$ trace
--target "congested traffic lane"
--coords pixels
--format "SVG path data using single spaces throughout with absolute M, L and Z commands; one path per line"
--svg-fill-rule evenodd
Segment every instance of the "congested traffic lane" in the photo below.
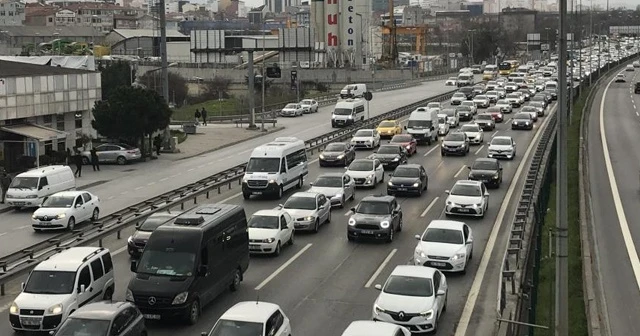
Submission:
M 339 335 L 353 319 L 369 319 L 373 301 L 378 294 L 373 285 L 384 281 L 394 265 L 409 263 L 416 242 L 413 236 L 422 232 L 431 220 L 441 218 L 445 197 L 444 190 L 449 189 L 456 180 L 466 178 L 468 166 L 478 157 L 486 157 L 486 146 L 473 147 L 468 157 L 441 157 L 437 146 L 422 146 L 409 162 L 423 164 L 428 171 L 430 180 L 428 192 L 419 198 L 400 198 L 405 220 L 403 232 L 399 233 L 392 244 L 376 243 L 350 243 L 346 241 L 347 209 L 336 209 L 332 212 L 332 223 L 322 227 L 318 234 L 299 234 L 293 247 L 284 248 L 280 257 L 253 257 L 239 292 L 224 294 L 209 307 L 205 308 L 200 324 L 190 327 L 163 324 L 159 327 L 151 324 L 151 336 L 175 334 L 196 334 L 209 329 L 222 312 L 238 301 L 259 299 L 279 303 L 292 320 L 295 334 L 308 335 Z M 502 161 L 504 168 L 504 183 L 500 189 L 491 190 L 490 208 L 484 220 L 460 218 L 472 226 L 475 238 L 474 255 L 466 275 L 449 275 L 450 293 L 448 310 L 442 318 L 439 334 L 451 334 L 458 320 L 486 242 L 507 188 L 535 132 L 511 131 L 508 120 L 496 129 L 498 135 L 512 135 L 518 144 L 519 153 L 514 161 Z M 122 240 L 115 244 L 110 243 L 105 245 L 118 254 L 114 258 L 116 277 L 116 299 L 122 300 L 130 277 L 128 255 L 122 249 Z M 219 196 L 214 200 L 243 205 L 249 215 L 260 209 L 273 208 L 284 201 L 254 199 L 246 201 L 234 196 L 233 191 Z M 320 173 L 341 171 L 342 168 L 319 168 L 315 155 L 311 159 L 309 180 L 315 179 Z M 374 190 L 358 190 L 355 202 L 349 202 L 347 208 L 354 205 L 366 195 L 385 193 L 385 185 L 381 184 Z M 1 333 L 11 333 L 5 318 L 0 324 Z M 357 156 L 362 157 L 369 155 L 371 151 L 360 151 Z M 544 118 L 538 122 L 535 131 L 544 122 Z M 487 133 L 487 141 L 494 133 Z
M 101 215 L 103 216 L 120 210 L 153 197 L 203 179 L 211 175 L 247 161 L 251 151 L 256 147 L 265 142 L 265 137 L 259 137 L 221 150 L 178 161 L 164 161 L 156 160 L 152 169 L 133 172 L 130 176 L 87 189 L 101 198 Z M 57 233 L 34 233 L 30 225 L 32 211 L 15 211 L 4 214 L 0 220 L 0 257 L 49 238 Z M 415 102 L 430 97 L 450 91 L 455 88 L 445 86 L 439 81 L 424 82 L 420 85 L 406 89 L 374 93 L 374 97 L 370 104 L 370 116 L 372 117 Z M 306 140 L 332 131 L 330 116 L 333 106 L 319 108 L 319 113 L 310 114 L 295 118 L 279 118 L 278 123 L 286 127 L 284 130 L 266 136 L 269 141 L 277 136 L 291 136 Z
M 640 316 L 640 294 L 637 269 L 639 265 L 637 252 L 640 248 L 640 227 L 635 224 L 640 216 L 640 209 L 637 201 L 640 188 L 640 178 L 639 174 L 640 150 L 635 144 L 638 138 L 638 125 L 640 110 L 640 96 L 632 92 L 633 86 L 640 78 L 640 69 L 636 69 L 633 73 L 623 71 L 627 76 L 627 83 L 611 83 L 604 96 L 605 87 L 616 73 L 603 83 L 594 100 L 588 122 L 587 145 L 589 186 L 591 199 L 590 207 L 595 239 L 595 254 L 598 259 L 597 279 L 600 283 L 605 305 L 602 310 L 606 315 L 611 335 L 640 335 L 640 326 L 637 322 L 637 316 Z M 606 150 L 603 150 L 603 136 L 606 141 Z M 619 215 L 617 209 L 623 210 Z

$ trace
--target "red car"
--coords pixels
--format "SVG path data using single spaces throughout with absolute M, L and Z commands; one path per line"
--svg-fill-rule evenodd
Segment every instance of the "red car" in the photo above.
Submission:
M 393 136 L 389 143 L 394 144 L 398 144 L 404 147 L 407 151 L 409 156 L 411 156 L 416 153 L 417 153 L 417 141 L 412 135 L 408 134 L 400 134 Z
M 503 122 L 503 118 L 504 118 L 503 114 L 500 108 L 498 107 L 493 106 L 486 110 L 486 113 L 491 114 L 497 124 Z

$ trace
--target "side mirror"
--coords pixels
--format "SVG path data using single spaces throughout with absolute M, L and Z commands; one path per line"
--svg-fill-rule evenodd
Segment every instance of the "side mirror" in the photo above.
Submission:
M 503 167 L 500 167 L 499 170 L 502 171 L 503 169 Z
M 431 128 L 431 131 L 434 131 L 435 129 L 435 128 L 433 125 Z
M 80 204 L 77 204 L 76 203 L 75 208 L 79 208 L 83 205 Z
M 388 174 L 389 177 L 393 177 L 393 172 L 389 173 Z
M 415 237 L 415 239 L 419 240 L 422 238 L 420 237 L 422 236 L 418 235 L 413 236 Z
M 407 126 L 403 126 L 404 130 L 407 130 Z
M 311 182 L 309 184 L 310 186 L 314 186 L 312 185 L 315 183 Z
M 136 273 L 137 271 L 138 262 L 134 260 L 132 260 L 130 265 L 130 269 L 132 273 L 133 272 Z
M 437 296 L 444 296 L 446 294 L 445 291 L 446 290 L 440 289 L 439 289 L 437 293 Z
M 140 228 L 141 224 L 140 222 L 137 222 L 135 226 L 136 229 Z
M 55 332 L 56 331 L 52 330 L 51 331 L 50 330 L 48 334 L 52 336 L 53 336 Z
M 198 276 L 203 277 L 205 277 L 208 273 L 208 266 L 204 265 L 200 265 L 198 269 Z
M 513 142 L 513 146 L 516 146 L 516 144 L 517 143 Z
M 382 286 L 383 285 L 377 284 L 373 287 L 378 290 L 382 290 Z
M 450 194 L 450 190 L 445 190 L 446 195 L 447 194 Z
M 24 290 L 25 286 L 25 284 L 23 281 L 21 284 L 21 290 Z
M 288 229 L 288 225 L 285 223 L 283 223 L 282 226 L 281 230 L 283 230 Z
M 393 209 L 392 214 L 395 215 L 399 214 L 399 211 L 398 210 L 394 210 Z
M 356 212 L 356 209 L 357 208 L 353 207 L 349 210 L 354 213 Z
M 321 207 L 320 205 L 318 209 L 320 210 L 324 210 L 325 209 L 325 205 L 321 205 Z
M 283 204 L 278 204 L 278 208 L 282 209 L 284 207 Z
M 467 166 L 467 167 L 470 171 L 472 168 L 473 167 Z
M 83 284 L 81 284 L 79 289 L 78 293 L 84 293 L 86 290 L 86 286 Z
M 489 197 L 488 196 L 490 195 L 489 192 L 485 192 L 485 196 Z
M 468 238 L 470 239 L 467 239 L 466 243 L 469 244 L 473 243 L 473 239 L 472 238 Z

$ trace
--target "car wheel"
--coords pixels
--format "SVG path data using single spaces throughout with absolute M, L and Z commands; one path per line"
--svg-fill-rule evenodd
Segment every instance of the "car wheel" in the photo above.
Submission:
M 245 192 L 243 192 L 243 198 L 246 200 L 250 199 L 250 194 Z
M 295 237 L 294 239 L 295 233 L 295 231 L 292 231 L 290 238 L 288 242 L 288 243 L 291 247 L 294 243 Z
M 242 275 L 240 269 L 236 269 L 236 271 L 234 275 L 233 280 L 229 287 L 230 291 L 234 292 L 238 290 L 240 283 L 242 279 Z
M 316 219 L 314 226 L 313 233 L 316 234 L 319 232 L 319 219 Z
M 188 321 L 187 321 L 189 325 L 193 325 L 197 324 L 198 321 L 200 316 L 200 306 L 198 300 L 194 300 L 191 304 L 189 310 Z
M 350 199 L 351 201 L 355 200 L 355 192 L 356 191 L 352 192 L 351 197 L 350 195 Z
M 283 195 L 283 187 L 281 186 L 278 187 L 277 199 L 281 199 Z
M 123 156 L 119 156 L 116 161 L 117 163 L 117 164 L 121 165 L 125 165 L 127 162 L 126 158 Z
M 299 179 L 299 180 L 296 186 L 298 188 L 296 189 L 301 189 L 303 187 L 304 181 L 303 177 L 301 176 Z
M 446 156 L 446 154 L 442 149 L 441 152 L 441 156 Z
M 423 192 L 424 188 L 420 188 L 418 191 L 418 195 L 416 196 L 421 197 Z
M 280 242 L 278 242 L 275 249 L 273 253 L 273 256 L 276 257 L 280 255 L 281 251 L 281 246 Z
M 397 232 L 401 232 L 403 228 L 403 218 L 404 217 L 400 216 L 397 229 Z
M 349 242 L 351 242 L 355 241 L 355 238 L 352 237 L 348 235 L 347 234 L 347 238 Z
M 67 229 L 70 231 L 73 231 L 75 227 L 75 219 L 74 217 L 70 217 L 68 221 Z
M 114 292 L 112 287 L 110 287 L 106 289 L 104 294 L 103 296 L 103 300 L 108 301 L 112 301 L 113 297 L 113 292 Z
M 95 208 L 94 208 L 91 219 L 91 221 L 95 221 L 94 222 L 98 220 L 99 218 L 99 208 L 97 207 Z

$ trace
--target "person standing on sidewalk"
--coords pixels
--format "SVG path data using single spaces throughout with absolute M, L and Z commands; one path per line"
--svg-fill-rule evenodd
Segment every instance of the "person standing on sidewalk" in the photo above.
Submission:
M 98 151 L 94 148 L 93 147 L 90 151 L 91 158 L 91 162 L 93 169 L 93 171 L 100 171 L 99 160 L 97 152 Z
M 207 112 L 203 106 L 201 113 L 201 115 L 204 127 L 205 126 L 207 126 Z
M 162 137 L 160 135 L 156 135 L 158 136 L 154 137 L 153 143 L 157 156 L 160 156 L 160 153 L 163 141 Z
M 3 169 L 0 175 L 0 186 L 2 190 L 2 196 L 0 204 L 4 204 L 5 202 L 6 194 L 8 190 L 12 180 L 9 174 L 4 170 Z
M 74 163 L 76 167 L 76 172 L 75 170 L 74 176 L 79 177 L 81 177 L 83 160 L 82 156 L 79 150 L 77 149 L 76 148 L 76 152 L 73 158 L 74 159 Z
M 201 116 L 201 114 L 199 110 L 197 108 L 194 114 L 195 120 L 195 124 L 198 125 L 199 123 L 199 119 Z
M 71 166 L 73 158 L 71 150 L 68 147 L 66 150 L 66 164 L 67 166 Z

